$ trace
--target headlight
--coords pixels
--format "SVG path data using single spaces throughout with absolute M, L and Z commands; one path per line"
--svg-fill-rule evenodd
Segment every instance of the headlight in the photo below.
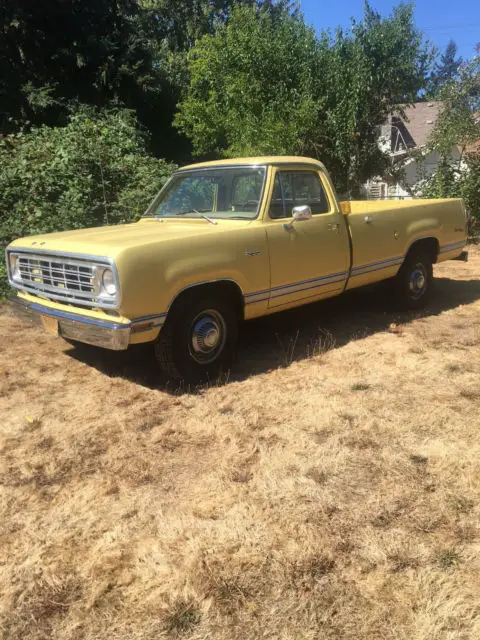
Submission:
M 102 287 L 104 292 L 110 296 L 114 296 L 117 292 L 117 287 L 114 274 L 111 269 L 104 269 L 102 276 Z
M 19 266 L 19 257 L 13 254 L 10 254 L 9 258 L 11 279 L 18 282 L 22 280 L 20 271 Z

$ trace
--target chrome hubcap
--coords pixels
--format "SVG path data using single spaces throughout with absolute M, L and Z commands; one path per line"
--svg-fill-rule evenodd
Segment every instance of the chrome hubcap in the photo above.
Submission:
M 214 361 L 223 349 L 226 338 L 226 327 L 225 322 L 221 314 L 214 310 L 206 310 L 198 315 L 192 322 L 190 348 L 190 353 L 194 360 L 201 364 L 207 364 Z
M 409 287 L 411 294 L 414 299 L 417 299 L 422 296 L 425 291 L 427 284 L 427 280 L 425 268 L 422 264 L 418 264 L 412 272 L 410 276 L 409 283 Z

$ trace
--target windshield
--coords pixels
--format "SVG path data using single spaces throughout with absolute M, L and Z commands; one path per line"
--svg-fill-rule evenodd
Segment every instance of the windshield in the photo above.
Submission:
M 150 206 L 145 215 L 159 217 L 198 217 L 202 214 L 210 218 L 225 219 L 253 219 L 257 217 L 261 200 L 266 171 L 265 167 L 244 167 L 193 170 L 174 175 Z

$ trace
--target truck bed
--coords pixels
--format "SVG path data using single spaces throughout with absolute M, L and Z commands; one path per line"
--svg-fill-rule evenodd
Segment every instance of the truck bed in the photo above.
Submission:
M 352 201 L 342 204 L 342 210 L 347 210 L 346 219 L 350 234 L 352 250 L 352 264 L 351 275 L 347 288 L 352 288 L 364 285 L 377 280 L 392 277 L 396 274 L 410 247 L 415 241 L 430 237 L 437 245 L 437 261 L 451 259 L 460 254 L 465 244 L 466 232 L 466 220 L 462 199 L 414 199 L 401 201 L 396 200 Z

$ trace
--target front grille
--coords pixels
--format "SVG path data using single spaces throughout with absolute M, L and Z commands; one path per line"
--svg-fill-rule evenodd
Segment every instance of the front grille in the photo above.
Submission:
M 60 262 L 39 258 L 19 257 L 19 269 L 22 281 L 25 283 L 31 283 L 36 286 L 41 285 L 54 288 L 62 292 L 86 292 L 93 296 L 94 288 L 94 266 Z
M 115 306 L 116 299 L 99 299 L 100 275 L 102 268 L 110 267 L 110 264 L 97 264 L 88 261 L 39 254 L 24 253 L 20 252 L 11 252 L 18 256 L 17 267 L 17 276 L 11 281 L 15 287 L 53 299 L 73 303 L 89 306 Z

